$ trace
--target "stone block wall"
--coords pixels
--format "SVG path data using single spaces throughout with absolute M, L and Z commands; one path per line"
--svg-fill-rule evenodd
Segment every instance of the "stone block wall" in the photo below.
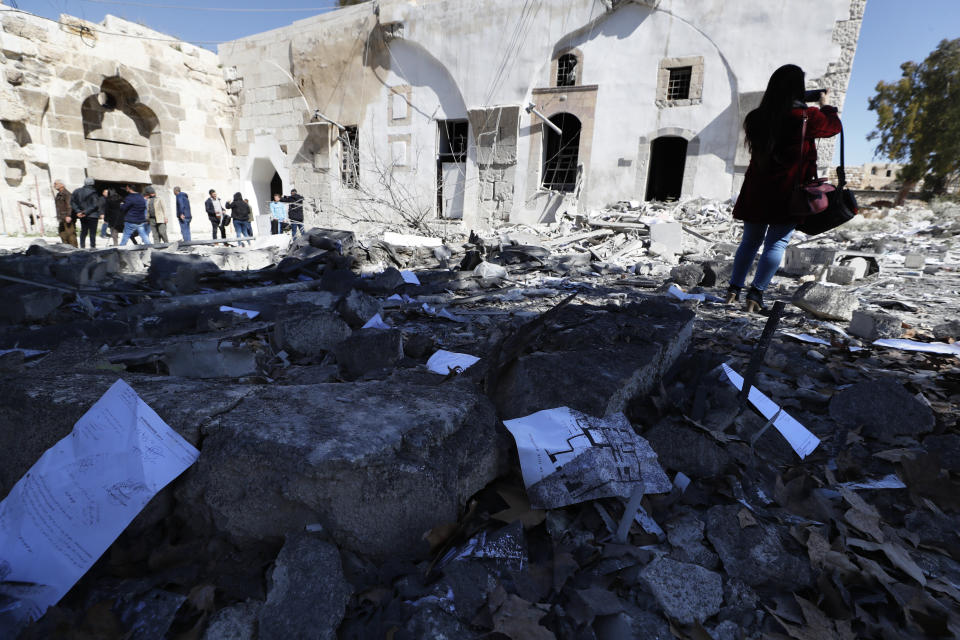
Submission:
M 179 186 L 190 196 L 194 211 L 201 211 L 208 188 L 226 191 L 232 186 L 232 109 L 217 54 L 109 15 L 99 24 L 64 15 L 59 24 L 35 15 L 10 11 L 0 16 L 0 158 L 4 188 L 0 192 L 0 234 L 56 234 L 52 182 L 59 178 L 73 191 L 88 177 L 107 182 L 153 184 L 170 209 L 173 205 L 172 187 Z
M 477 151 L 477 163 L 479 174 L 479 194 L 481 215 L 484 221 L 494 222 L 508 219 L 514 206 L 514 187 L 516 175 L 519 106 L 508 106 L 474 110 L 468 113 Z

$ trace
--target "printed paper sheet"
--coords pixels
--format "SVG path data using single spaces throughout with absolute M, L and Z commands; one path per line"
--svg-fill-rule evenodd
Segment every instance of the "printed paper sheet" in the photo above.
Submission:
M 51 606 L 57 603 L 105 551 L 154 495 L 197 460 L 199 452 L 174 431 L 123 380 L 118 380 L 75 425 L 71 433 L 45 452 L 0 504 L 0 580 L 32 583 L 39 585 L 17 595 L 22 604 L 13 613 L 24 618 L 38 618 Z

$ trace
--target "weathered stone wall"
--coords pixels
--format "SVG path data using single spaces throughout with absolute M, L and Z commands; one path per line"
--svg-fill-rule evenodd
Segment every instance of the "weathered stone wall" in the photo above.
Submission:
M 830 103 L 835 105 L 842 111 L 853 63 L 867 0 L 850 0 L 850 13 L 847 19 L 837 21 L 833 33 L 833 42 L 840 47 L 840 54 L 836 61 L 829 64 L 826 74 L 814 82 L 816 88 L 830 88 Z M 836 146 L 839 142 L 839 136 L 821 141 L 818 145 L 819 165 L 828 166 L 833 162 Z
M 9 11 L 0 16 L 0 157 L 4 187 L 0 192 L 0 234 L 41 233 L 40 214 L 47 234 L 57 232 L 51 182 L 61 178 L 71 191 L 82 185 L 87 176 L 99 181 L 153 184 L 171 212 L 174 205 L 172 188 L 179 185 L 190 197 L 198 230 L 207 228 L 202 208 L 209 187 L 228 193 L 236 185 L 232 175 L 232 110 L 217 57 L 214 53 L 109 15 L 101 25 L 62 15 L 59 23 L 26 13 Z M 180 237 L 178 226 L 172 223 L 168 232 L 172 238 Z
M 682 195 L 727 198 L 737 191 L 747 155 L 737 146 L 743 116 L 778 65 L 792 61 L 804 67 L 812 84 L 832 87 L 835 102 L 842 105 L 866 0 L 829 0 L 813 15 L 800 0 L 772 4 L 755 2 L 732 11 L 726 2 L 682 1 L 545 0 L 534 10 L 511 0 L 425 0 L 415 3 L 385 0 L 375 6 L 364 4 L 297 22 L 291 26 L 222 45 L 221 58 L 243 78 L 238 136 L 241 166 L 249 166 L 251 179 L 263 181 L 274 166 L 285 182 L 289 177 L 320 210 L 317 221 L 409 220 L 437 222 L 438 128 L 444 120 L 469 120 L 471 142 L 462 176 L 464 184 L 463 226 L 486 225 L 505 218 L 520 222 L 548 219 L 557 203 L 541 188 L 545 139 L 539 117 L 522 109 L 533 100 L 550 116 L 569 111 L 582 123 L 579 152 L 582 173 L 573 207 L 588 209 L 621 199 L 643 198 L 653 158 L 652 143 L 660 136 L 678 136 L 688 140 Z M 343 125 L 359 127 L 359 189 L 339 177 L 344 148 L 333 125 L 307 126 L 313 109 Z M 693 60 L 696 99 L 659 101 L 665 64 Z M 597 87 L 589 102 L 555 86 L 557 58 L 570 50 L 578 55 L 577 85 Z M 485 114 L 509 110 L 517 115 L 491 135 L 480 128 Z M 828 142 L 822 147 L 825 157 L 833 152 Z M 284 72 L 264 63 L 274 60 Z

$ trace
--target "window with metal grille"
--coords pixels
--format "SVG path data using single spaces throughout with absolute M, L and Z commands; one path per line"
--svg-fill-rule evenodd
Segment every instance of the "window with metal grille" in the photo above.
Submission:
M 578 61 L 575 54 L 570 53 L 562 55 L 558 59 L 556 87 L 576 86 L 577 74 L 577 67 Z
M 439 120 L 438 125 L 438 157 L 445 162 L 465 162 L 466 158 L 468 142 L 468 120 Z
M 669 69 L 669 78 L 667 90 L 667 100 L 680 100 L 689 98 L 692 73 L 692 66 L 686 66 L 684 67 L 675 67 Z
M 579 147 L 581 127 L 581 121 L 570 113 L 561 113 L 551 117 L 550 121 L 561 129 L 562 134 L 558 134 L 549 127 L 544 126 L 545 143 L 542 187 L 549 190 L 569 192 L 574 191 L 576 187 L 579 158 Z
M 347 126 L 344 130 L 340 132 L 341 156 L 341 183 L 343 187 L 355 189 L 359 188 L 359 135 L 357 126 Z

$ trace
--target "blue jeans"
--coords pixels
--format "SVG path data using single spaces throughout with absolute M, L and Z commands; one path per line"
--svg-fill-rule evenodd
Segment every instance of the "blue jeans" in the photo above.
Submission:
M 794 224 L 783 224 L 769 225 L 757 223 L 744 223 L 744 232 L 739 246 L 735 255 L 730 284 L 739 287 L 743 287 L 748 272 L 759 247 L 763 244 L 763 249 L 753 281 L 752 286 L 761 291 L 766 289 L 779 267 L 785 251 L 794 230 Z
M 186 221 L 180 220 L 179 223 L 182 237 L 183 241 L 191 242 L 190 221 L 188 220 Z
M 291 234 L 292 238 L 296 238 L 298 234 L 303 232 L 303 223 L 299 222 L 291 221 L 290 224 L 291 230 Z
M 136 224 L 128 222 L 124 222 L 124 230 L 120 246 L 124 246 L 136 230 L 143 243 L 148 245 L 152 244 L 150 237 L 151 232 L 149 222 L 145 222 L 140 224 Z
M 251 223 L 248 221 L 239 221 L 234 219 L 233 224 L 237 238 L 246 237 L 252 237 L 253 236 Z

